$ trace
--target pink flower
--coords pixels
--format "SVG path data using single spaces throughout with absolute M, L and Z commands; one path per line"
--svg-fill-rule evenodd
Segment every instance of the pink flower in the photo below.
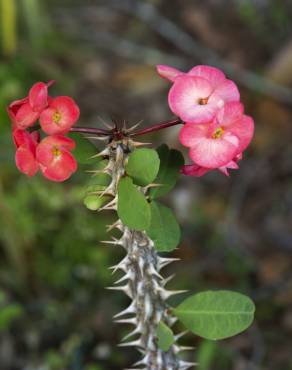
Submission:
M 17 129 L 13 131 L 13 137 L 16 148 L 17 148 L 15 156 L 16 165 L 20 172 L 24 173 L 28 176 L 34 176 L 38 171 L 39 165 L 36 159 L 36 150 L 38 143 L 40 139 L 38 132 L 29 133 L 22 130 Z
M 185 165 L 182 167 L 180 172 L 185 175 L 190 176 L 196 177 L 200 177 L 213 170 L 208 168 L 202 167 L 196 164 L 191 164 L 193 165 Z M 224 166 L 220 167 L 218 167 L 218 170 L 227 176 L 229 176 L 229 169 L 238 169 L 239 167 L 237 163 L 238 161 L 242 159 L 242 154 L 239 154 L 232 160 Z
M 79 117 L 80 113 L 79 108 L 72 98 L 65 96 L 60 96 L 51 100 L 48 107 L 41 113 L 40 118 L 40 124 L 44 132 L 50 135 L 57 134 L 64 134 L 69 132 L 70 128 L 75 124 Z
M 190 123 L 185 124 L 180 133 L 180 140 L 183 145 L 190 148 L 190 157 L 197 166 L 209 169 L 235 167 L 234 159 L 244 151 L 249 144 L 253 136 L 254 128 L 254 123 L 252 118 L 243 114 L 243 108 L 242 103 L 234 102 L 232 103 L 226 103 L 224 107 L 219 110 L 216 116 L 211 122 L 207 123 L 194 125 Z
M 12 102 L 8 107 L 8 114 L 12 122 L 13 129 L 25 129 L 29 127 L 33 126 L 39 117 L 42 110 L 47 106 L 48 102 L 48 87 L 55 81 L 51 81 L 46 84 L 42 82 L 39 82 L 33 85 L 29 92 L 28 97 Z
M 38 146 L 36 150 L 36 158 L 40 165 L 40 168 L 44 176 L 53 181 L 62 182 L 69 178 L 77 169 L 77 163 L 70 151 L 75 148 L 75 142 L 71 139 L 62 135 L 52 135 L 44 138 Z
M 225 102 L 239 101 L 240 97 L 239 92 L 233 81 L 226 79 L 224 73 L 215 67 L 205 66 L 197 66 L 193 68 L 187 73 L 180 72 L 179 70 L 166 66 L 159 65 L 157 68 L 159 74 L 173 82 L 173 84 L 169 92 L 168 100 L 171 111 L 187 123 L 204 123 L 213 119 L 218 110 L 224 106 Z

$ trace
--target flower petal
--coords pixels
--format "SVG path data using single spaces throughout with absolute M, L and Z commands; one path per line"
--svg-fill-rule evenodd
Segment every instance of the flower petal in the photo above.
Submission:
M 168 101 L 171 110 L 183 120 L 190 123 L 202 123 L 211 120 L 218 108 L 216 99 L 213 102 L 201 105 L 200 101 L 203 99 L 208 98 L 212 92 L 211 84 L 205 78 L 183 75 L 185 76 L 178 76 L 175 81 L 169 92 Z
M 29 92 L 29 103 L 33 111 L 38 112 L 40 112 L 47 107 L 48 103 L 48 89 L 47 84 L 46 84 L 42 82 L 36 82 L 32 87 Z
M 194 67 L 188 72 L 188 75 L 201 77 L 204 78 L 209 81 L 212 86 L 214 89 L 221 84 L 226 80 L 225 76 L 223 72 L 217 68 L 210 66 L 200 65 L 198 65 Z
M 233 125 L 236 121 L 240 120 L 243 116 L 244 110 L 243 104 L 239 102 L 227 102 L 218 112 L 216 116 L 216 119 L 219 125 L 225 128 L 226 128 Z
M 229 80 L 225 80 L 223 83 L 216 87 L 211 97 L 210 96 L 210 101 L 215 100 L 221 99 L 225 102 L 235 101 L 239 101 L 240 99 L 240 95 L 238 89 L 236 85 L 233 81 Z
M 51 164 L 47 167 L 43 166 L 41 166 L 41 170 L 44 176 L 50 180 L 58 182 L 61 182 L 67 180 L 77 169 L 77 163 L 75 159 L 72 154 L 68 151 L 63 149 L 62 153 L 59 158 L 53 160 Z
M 190 149 L 190 156 L 193 161 L 199 165 L 203 167 L 210 168 L 216 168 L 221 167 L 225 165 L 233 159 L 236 154 L 238 150 L 238 138 L 229 134 L 224 134 L 220 139 L 202 138 L 196 145 Z
M 51 101 L 49 107 L 42 112 L 40 116 L 40 123 L 43 131 L 50 135 L 57 134 L 64 134 L 69 132 L 70 128 L 75 124 L 79 117 L 80 113 L 79 108 L 73 99 L 69 97 L 65 96 L 59 96 Z
M 21 145 L 16 151 L 15 158 L 16 165 L 20 172 L 24 173 L 28 176 L 34 176 L 37 172 L 39 168 L 39 166 L 36 160 L 33 152 L 25 145 Z
M 180 172 L 183 174 L 188 176 L 199 177 L 203 176 L 205 174 L 210 171 L 210 170 L 211 169 L 202 167 L 196 164 L 191 164 L 193 165 L 185 165 L 182 167 Z
M 179 134 L 179 137 L 180 141 L 184 146 L 188 147 L 192 147 L 198 144 L 201 140 L 202 139 L 207 137 L 207 134 L 209 129 L 208 125 L 198 125 L 186 123 L 182 128 Z
M 254 133 L 254 122 L 252 118 L 252 117 L 245 115 L 241 119 L 235 122 L 229 129 L 232 134 L 237 136 L 239 140 L 238 154 L 242 153 L 248 146 L 250 143 L 253 137 Z
M 167 66 L 168 65 L 157 65 L 156 67 L 157 71 L 160 76 L 169 80 L 173 82 L 175 81 L 176 77 L 183 75 L 184 73 L 175 68 Z

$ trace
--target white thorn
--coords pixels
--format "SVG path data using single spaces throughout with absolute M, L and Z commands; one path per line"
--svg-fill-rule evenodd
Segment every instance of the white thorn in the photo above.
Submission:
M 174 336 L 175 341 L 177 341 L 188 333 L 187 329 L 186 331 L 182 331 L 184 332 L 178 334 Z
M 187 290 L 183 290 L 169 291 L 161 288 L 160 291 L 161 291 L 161 295 L 164 301 L 165 300 L 166 300 L 172 296 L 180 294 L 187 292 Z
M 163 268 L 173 262 L 178 261 L 181 259 L 179 258 L 169 258 L 159 257 L 158 261 L 159 269 L 159 270 Z
M 128 256 L 126 256 L 121 262 L 109 268 L 113 270 L 112 274 L 113 274 L 118 270 L 120 269 L 121 270 L 125 272 L 129 271 L 128 270 Z
M 139 340 L 131 341 L 133 342 L 122 343 L 117 346 L 122 347 L 132 347 L 130 346 L 137 347 L 135 346 L 140 347 L 142 346 L 142 342 L 141 339 L 137 339 Z
M 123 292 L 131 298 L 132 298 L 132 295 L 131 290 L 128 284 L 125 284 L 127 285 L 116 287 L 108 287 L 105 289 L 112 290 L 123 291 Z
M 122 340 L 122 342 L 137 334 L 140 334 L 141 331 L 137 328 L 134 329 L 134 330 L 125 336 Z M 135 366 L 138 364 L 133 365 Z
M 106 122 L 99 116 L 100 117 L 98 117 L 102 124 L 107 128 L 111 130 L 115 127 L 114 126 L 109 124 Z
M 113 317 L 115 319 L 125 315 L 135 313 L 136 311 L 134 302 L 132 302 L 126 309 L 117 314 Z
M 172 280 L 175 276 L 175 274 L 173 274 L 168 277 L 162 280 L 164 281 L 162 283 L 163 285 L 164 286 Z
M 140 120 L 140 121 L 132 126 L 126 130 L 128 134 L 129 133 L 133 131 L 138 127 L 140 126 L 143 121 L 144 120 Z
M 131 270 L 129 270 L 126 274 L 113 284 L 118 284 L 126 280 L 132 280 L 133 278 L 133 274 Z
M 102 156 L 107 156 L 111 153 L 110 152 L 108 148 L 105 148 L 105 149 L 98 153 L 90 157 L 90 159 L 92 159 Z
M 192 362 L 180 361 L 179 364 L 179 370 L 186 370 L 197 365 L 197 363 Z
M 137 318 L 135 317 L 131 318 L 124 319 L 114 320 L 114 323 L 121 324 L 131 324 L 136 325 L 137 323 Z

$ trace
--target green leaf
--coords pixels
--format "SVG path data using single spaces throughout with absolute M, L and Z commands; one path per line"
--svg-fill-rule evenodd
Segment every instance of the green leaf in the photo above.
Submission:
M 94 144 L 93 144 L 81 134 L 73 132 L 69 134 L 69 137 L 73 139 L 75 141 L 76 147 L 72 152 L 74 156 L 78 163 L 83 164 L 85 164 L 92 163 L 93 159 L 90 159 L 91 157 L 97 154 L 97 149 Z M 94 159 L 97 160 L 99 159 Z
M 105 195 L 101 197 L 97 195 L 91 194 L 90 194 L 86 196 L 84 200 L 84 205 L 90 210 L 94 211 L 100 208 L 111 200 L 112 200 L 112 197 Z
M 181 153 L 174 149 L 169 149 L 167 145 L 163 143 L 157 150 L 160 160 L 160 168 L 157 176 L 154 182 L 163 186 L 151 188 L 149 194 L 152 199 L 162 196 L 166 194 L 175 186 L 177 179 L 179 175 L 179 171 L 184 163 L 184 159 Z
M 153 149 L 144 148 L 140 149 L 135 149 L 129 156 L 128 162 L 126 166 L 126 171 L 129 176 L 133 179 L 134 183 L 141 186 L 145 186 L 151 183 L 156 177 L 158 173 L 160 161 L 157 152 Z
M 153 241 L 157 250 L 161 252 L 166 251 L 171 251 L 176 248 L 179 243 L 181 234 L 180 227 L 173 213 L 169 208 L 154 201 L 150 203 L 151 209 L 151 222 L 147 232 L 149 236 Z
M 145 197 L 143 193 L 137 189 L 137 187 L 133 184 L 133 180 L 129 177 L 125 177 L 120 180 L 118 187 L 118 215 L 122 222 L 130 228 L 137 230 L 145 230 L 150 226 L 151 213 L 150 206 Z
M 185 326 L 188 329 L 195 334 L 207 339 L 216 340 L 222 339 L 233 336 L 247 329 L 251 324 L 254 317 L 255 307 L 251 299 L 239 293 L 227 291 L 208 291 L 196 294 L 188 298 L 179 305 L 173 312 Z
M 157 332 L 156 332 L 158 340 L 158 344 L 159 348 L 166 352 L 168 351 L 172 344 L 173 345 L 175 343 L 175 339 L 172 331 L 164 322 L 160 321 L 159 326 L 158 324 Z

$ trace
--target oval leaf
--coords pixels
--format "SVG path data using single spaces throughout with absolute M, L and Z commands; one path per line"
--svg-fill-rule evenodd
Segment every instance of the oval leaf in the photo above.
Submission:
M 181 153 L 174 149 L 169 149 L 167 145 L 163 143 L 157 150 L 160 160 L 160 166 L 158 174 L 154 182 L 162 186 L 151 188 L 149 194 L 152 199 L 162 196 L 166 194 L 175 186 L 177 179 L 179 175 L 180 168 L 184 165 L 184 159 Z
M 251 299 L 239 293 L 227 291 L 208 291 L 196 294 L 188 298 L 179 305 L 174 311 L 175 314 L 184 325 L 188 329 L 195 334 L 207 339 L 215 340 L 222 339 L 233 336 L 247 329 L 251 324 L 254 317 L 255 307 Z
M 158 324 L 157 332 L 156 332 L 158 340 L 158 344 L 159 348 L 166 352 L 168 351 L 172 344 L 173 345 L 175 343 L 175 339 L 172 331 L 164 322 L 160 321 L 159 326 Z
M 151 183 L 155 179 L 157 175 L 159 170 L 159 166 L 160 162 L 159 157 L 156 151 L 152 149 L 144 148 L 140 148 L 142 149 L 137 149 L 132 152 L 129 156 L 128 162 L 126 166 L 126 171 L 129 176 L 133 179 L 134 183 L 141 186 L 145 186 Z
M 153 241 L 157 250 L 162 252 L 163 251 L 171 251 L 176 248 L 179 243 L 181 234 L 180 227 L 172 211 L 167 207 L 158 203 L 153 201 L 150 206 L 151 206 L 151 222 L 147 232 L 149 236 Z
M 97 154 L 97 149 L 94 144 L 93 144 L 81 134 L 73 132 L 69 134 L 69 138 L 70 136 L 75 142 L 76 146 L 73 152 L 73 154 L 78 163 L 83 164 L 87 164 L 92 162 L 93 161 L 91 157 L 92 157 Z
M 145 197 L 137 188 L 133 183 L 132 178 L 126 177 L 120 180 L 118 187 L 118 215 L 122 222 L 130 228 L 137 230 L 144 230 L 148 228 L 150 223 L 151 215 L 150 206 Z

